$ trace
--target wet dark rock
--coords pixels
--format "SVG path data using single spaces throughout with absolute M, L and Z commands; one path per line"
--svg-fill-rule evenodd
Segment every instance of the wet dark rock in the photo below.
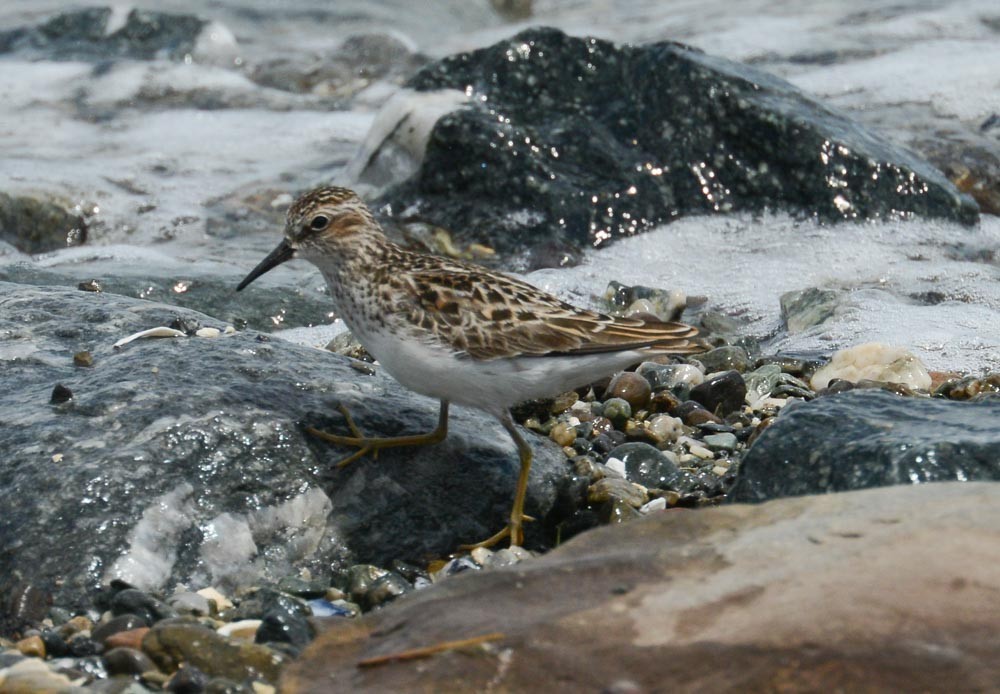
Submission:
M 365 564 L 350 567 L 347 572 L 347 578 L 344 589 L 351 599 L 355 602 L 362 604 L 368 592 L 377 580 L 388 573 L 388 570 L 377 566 Z
M 1000 480 L 1000 400 L 966 403 L 915 397 L 903 398 L 881 390 L 856 390 L 787 406 L 770 426 L 754 442 L 742 461 L 739 479 L 730 497 L 734 501 L 756 502 L 780 497 L 844 491 L 872 487 L 950 480 Z
M 111 603 L 111 611 L 115 616 L 130 615 L 138 617 L 144 621 L 147 627 L 158 621 L 177 616 L 177 612 L 167 604 L 138 589 L 130 588 L 117 592 L 113 597 Z
M 685 295 L 677 292 L 639 285 L 624 285 L 616 281 L 610 281 L 603 297 L 607 303 L 612 315 L 627 316 L 641 310 L 660 320 L 669 321 L 679 319 L 687 304 Z
M 694 387 L 691 391 L 691 399 L 701 404 L 710 412 L 723 416 L 738 410 L 742 407 L 747 391 L 747 386 L 739 372 L 735 371 L 728 371 L 713 377 Z
M 792 291 L 781 295 L 780 299 L 781 315 L 790 333 L 797 333 L 822 323 L 834 315 L 836 309 L 839 304 L 839 297 L 836 291 L 814 288 Z
M 163 622 L 154 626 L 143 639 L 143 650 L 163 672 L 173 672 L 183 663 L 194 667 L 211 676 L 219 676 L 240 681 L 249 678 L 259 678 L 272 683 L 276 681 L 280 668 L 287 662 L 288 657 L 268 647 L 258 644 L 230 641 L 213 630 L 197 624 L 173 622 Z
M 604 504 L 610 501 L 618 500 L 635 509 L 639 508 L 647 501 L 647 497 L 641 488 L 629 481 L 618 477 L 606 477 L 598 480 L 588 488 L 588 502 L 592 504 Z
M 628 402 L 633 411 L 646 407 L 650 401 L 651 393 L 651 387 L 648 380 L 635 372 L 623 371 L 614 376 L 604 392 L 604 399 L 620 398 Z
M 155 666 L 151 659 L 141 651 L 128 648 L 114 648 L 104 654 L 103 658 L 109 675 L 139 675 L 150 670 L 154 670 Z
M 43 253 L 85 243 L 87 239 L 87 224 L 82 216 L 69 212 L 57 204 L 32 197 L 14 197 L 0 192 L 0 241 L 6 241 L 22 252 L 32 254 Z
M 419 219 L 449 229 L 458 244 L 485 243 L 506 256 L 543 241 L 575 248 L 599 245 L 684 215 L 749 210 L 778 209 L 831 221 L 864 218 L 893 218 L 909 213 L 973 223 L 979 214 L 976 205 L 932 166 L 773 75 L 671 42 L 622 47 L 599 39 L 571 37 L 553 28 L 533 28 L 486 48 L 445 58 L 421 69 L 407 85 L 420 92 L 448 89 L 473 95 L 436 120 L 417 172 L 376 201 L 395 210 L 418 210 Z
M 393 572 L 389 572 L 374 581 L 366 592 L 362 604 L 364 608 L 369 609 L 383 606 L 400 596 L 413 590 L 413 586 L 401 576 Z
M 175 672 L 164 686 L 165 690 L 174 694 L 202 694 L 210 678 L 198 668 L 185 665 Z
M 473 560 L 467 556 L 461 556 L 449 561 L 438 573 L 441 576 L 452 576 L 470 571 L 478 571 L 482 568 Z
M 285 593 L 270 587 L 263 587 L 254 591 L 249 595 L 241 599 L 238 606 L 226 612 L 226 620 L 233 621 L 247 619 L 262 619 L 266 614 L 277 612 L 292 615 L 308 616 L 309 612 L 308 603 L 302 599 Z
M 691 399 L 680 404 L 670 413 L 674 416 L 681 419 L 684 424 L 691 426 L 700 426 L 707 423 L 722 424 L 722 420 L 699 403 Z
M 49 397 L 49 402 L 55 405 L 60 405 L 73 399 L 73 391 L 72 391 L 61 383 L 57 383 L 52 390 L 52 393 Z
M 111 33 L 106 30 L 113 10 L 104 6 L 76 10 L 70 10 L 56 15 L 36 26 L 21 27 L 0 33 L 0 53 L 15 51 L 28 53 L 58 60 L 99 60 L 114 58 L 152 59 L 158 57 L 181 59 L 192 52 L 206 21 L 192 15 L 166 13 L 150 10 L 134 9 L 130 11 L 124 24 Z
M 48 657 L 56 658 L 70 655 L 70 648 L 66 641 L 56 630 L 50 629 L 43 629 L 39 635 L 45 647 L 45 652 Z
M 750 360 L 747 350 L 742 347 L 728 345 L 713 349 L 695 357 L 704 365 L 706 373 L 712 373 L 722 371 L 734 370 L 742 373 L 747 370 Z
M 52 599 L 51 593 L 33 581 L 24 580 L 17 570 L 9 570 L 0 575 L 0 634 L 7 635 L 17 633 L 26 628 L 35 626 L 45 617 Z
M 273 611 L 264 616 L 255 636 L 255 643 L 287 643 L 298 648 L 304 647 L 312 639 L 312 632 L 304 616 L 277 611 Z
M 325 595 L 330 585 L 328 580 L 317 579 L 309 580 L 295 576 L 289 576 L 281 579 L 278 583 L 277 588 L 282 592 L 306 599 L 319 598 Z
M 437 419 L 437 403 L 408 392 L 383 374 L 361 375 L 342 357 L 279 340 L 260 343 L 253 332 L 202 338 L 141 339 L 114 351 L 111 346 L 119 338 L 187 316 L 207 327 L 226 327 L 215 319 L 179 308 L 104 293 L 0 283 L 0 329 L 8 346 L 39 354 L 72 354 L 81 342 L 90 346 L 96 366 L 79 370 L 70 359 L 16 359 L 5 362 L 0 407 L 0 550 L 6 576 L 31 576 L 40 599 L 51 591 L 61 606 L 84 606 L 84 597 L 113 578 L 125 579 L 140 591 L 170 595 L 177 584 L 218 586 L 222 591 L 270 582 L 307 569 L 316 577 L 363 561 L 384 565 L 396 558 L 416 561 L 453 552 L 458 545 L 488 537 L 504 526 L 519 469 L 513 447 L 497 421 L 486 415 L 458 407 L 451 415 L 449 439 L 436 446 L 383 450 L 377 461 L 363 460 L 339 470 L 335 464 L 351 451 L 310 438 L 300 427 L 303 422 L 336 432 L 347 431 L 335 405 L 343 399 L 364 432 L 378 437 L 428 431 Z M 547 439 L 527 433 L 535 454 L 526 512 L 540 520 L 527 529 L 530 544 L 540 540 L 561 479 L 572 473 L 561 450 Z M 73 402 L 54 407 L 48 402 L 55 382 L 73 389 Z M 0 622 L 19 614 L 19 607 L 4 599 Z M 59 337 L 66 326 L 78 329 L 78 338 Z M 95 561 L 79 561 L 82 546 Z M 91 446 L 97 431 L 104 446 Z M 59 464 L 38 464 L 56 456 Z
M 90 637 L 84 634 L 77 634 L 70 638 L 67 643 L 70 655 L 77 658 L 81 658 L 96 655 L 103 651 L 103 646 Z
M 680 472 L 677 466 L 673 463 L 660 451 L 653 446 L 645 443 L 627 443 L 617 447 L 610 452 L 609 458 L 616 458 L 622 460 L 625 464 L 627 479 L 640 484 L 648 488 L 668 488 Z

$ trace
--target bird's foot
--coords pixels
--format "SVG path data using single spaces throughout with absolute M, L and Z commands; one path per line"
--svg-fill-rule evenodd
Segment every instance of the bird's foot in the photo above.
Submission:
M 535 520 L 532 516 L 522 515 L 516 523 L 513 519 L 502 530 L 487 539 L 477 543 L 460 545 L 459 549 L 465 551 L 470 551 L 477 548 L 490 548 L 496 545 L 506 538 L 510 537 L 510 547 L 523 546 L 523 523 Z
M 369 453 L 377 459 L 379 449 L 392 447 L 429 445 L 437 443 L 444 439 L 447 433 L 445 424 L 447 416 L 447 410 L 443 409 L 443 418 L 435 430 L 426 434 L 392 437 L 367 437 L 362 433 L 353 420 L 346 406 L 340 404 L 337 409 L 345 419 L 346 424 L 352 436 L 332 434 L 309 426 L 304 430 L 311 435 L 333 444 L 357 448 L 358 450 L 336 463 L 338 468 L 343 467 Z

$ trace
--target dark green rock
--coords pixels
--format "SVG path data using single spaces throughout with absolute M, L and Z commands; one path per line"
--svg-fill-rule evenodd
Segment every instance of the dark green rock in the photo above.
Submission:
M 30 254 L 38 254 L 85 243 L 87 238 L 87 224 L 81 216 L 69 212 L 55 203 L 24 196 L 16 198 L 0 192 L 0 240 L 9 242 L 20 251 Z
M 969 403 L 917 397 L 902 397 L 880 390 L 856 390 L 787 406 L 775 422 L 760 435 L 742 461 L 739 478 L 730 498 L 734 501 L 753 502 L 789 496 L 833 492 L 892 485 L 945 481 L 1000 480 L 1000 397 Z
M 484 242 L 504 253 L 515 253 L 528 244 L 575 248 L 597 246 L 688 214 L 776 209 L 828 221 L 893 218 L 912 214 L 972 223 L 978 218 L 978 207 L 929 164 L 861 126 L 843 113 L 822 104 L 779 77 L 672 42 L 623 47 L 600 39 L 572 37 L 552 28 L 532 28 L 489 47 L 448 57 L 424 67 L 407 84 L 418 91 L 448 89 L 472 92 L 474 99 L 437 120 L 418 171 L 411 178 L 385 193 L 380 200 L 394 210 L 418 209 L 422 220 L 450 229 L 457 242 Z
M 196 624 L 165 622 L 151 629 L 143 639 L 142 649 L 164 672 L 173 672 L 182 663 L 188 664 L 211 676 L 218 676 L 239 681 L 250 679 L 260 679 L 276 684 L 281 667 L 289 660 L 287 656 L 263 645 L 237 641 L 230 641 L 213 630 Z

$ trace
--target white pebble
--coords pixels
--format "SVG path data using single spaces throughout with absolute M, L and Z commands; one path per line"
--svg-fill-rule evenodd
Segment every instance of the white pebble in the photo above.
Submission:
M 665 497 L 658 497 L 660 498 L 655 498 L 643 505 L 639 510 L 640 513 L 647 514 L 652 512 L 666 509 L 667 505 Z
M 712 471 L 715 475 L 719 477 L 723 477 L 728 471 L 728 467 L 724 467 L 720 465 L 717 465 L 713 467 Z
M 931 384 L 931 378 L 926 368 L 918 358 L 902 347 L 896 347 L 881 343 L 868 343 L 836 351 L 833 355 L 830 363 L 816 371 L 809 383 L 815 391 L 825 388 L 834 377 L 854 382 L 864 379 L 902 384 L 914 388 L 928 389 Z
M 195 333 L 196 336 L 206 338 L 214 338 L 219 336 L 221 332 L 218 328 L 210 327 L 203 327 L 198 329 Z
M 246 619 L 233 622 L 227 623 L 218 628 L 217 632 L 221 635 L 228 637 L 244 640 L 253 641 L 257 631 L 263 620 L 255 619 Z
M 614 472 L 622 478 L 626 478 L 626 469 L 625 464 L 622 460 L 615 458 L 609 458 L 605 464 L 607 468 Z
M 214 600 L 216 604 L 217 608 L 220 612 L 229 609 L 233 607 L 233 603 L 224 595 L 216 589 L 212 587 L 207 587 L 196 591 L 196 594 L 209 600 Z

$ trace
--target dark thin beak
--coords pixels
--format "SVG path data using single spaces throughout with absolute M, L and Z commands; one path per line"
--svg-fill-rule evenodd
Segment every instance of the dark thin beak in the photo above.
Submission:
M 240 291 L 247 286 L 257 278 L 277 266 L 293 258 L 296 251 L 284 240 L 257 265 L 240 283 L 235 290 Z

